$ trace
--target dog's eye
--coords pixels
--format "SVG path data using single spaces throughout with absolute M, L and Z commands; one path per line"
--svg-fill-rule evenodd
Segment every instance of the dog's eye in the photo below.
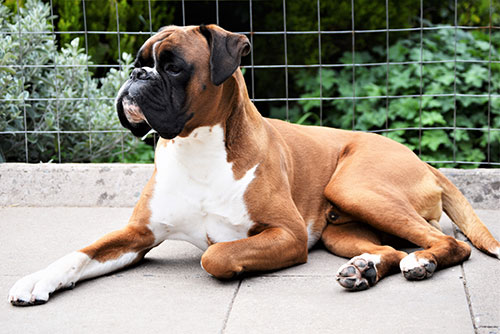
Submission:
M 166 71 L 171 74 L 175 75 L 179 74 L 182 70 L 180 67 L 174 64 L 167 64 L 165 68 Z

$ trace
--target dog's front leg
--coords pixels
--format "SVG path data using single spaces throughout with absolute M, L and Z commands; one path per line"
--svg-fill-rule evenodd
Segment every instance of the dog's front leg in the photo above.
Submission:
M 203 255 L 201 261 L 202 267 L 210 274 L 218 278 L 227 279 L 245 271 L 265 271 L 278 269 L 301 263 L 307 262 L 307 236 L 304 238 L 297 237 L 294 233 L 283 228 L 269 228 L 258 234 L 247 238 L 235 241 L 218 243 L 211 245 Z
M 77 281 L 95 277 L 117 270 L 141 260 L 146 252 L 155 245 L 155 238 L 147 226 L 134 224 L 132 223 L 123 229 L 109 234 L 82 250 L 70 253 L 54 262 L 44 269 L 24 277 L 17 281 L 9 292 L 9 301 L 14 305 L 35 305 L 47 302 L 51 293 L 59 289 L 73 287 Z
M 108 234 L 89 246 L 78 251 L 70 253 L 51 264 L 46 268 L 19 279 L 10 290 L 8 299 L 14 305 L 35 305 L 47 302 L 51 293 L 59 289 L 73 287 L 78 281 L 103 275 L 118 270 L 141 260 L 148 251 L 163 241 L 154 235 L 150 228 L 150 212 L 148 207 L 154 179 L 154 174 L 144 189 L 127 226 L 120 230 Z

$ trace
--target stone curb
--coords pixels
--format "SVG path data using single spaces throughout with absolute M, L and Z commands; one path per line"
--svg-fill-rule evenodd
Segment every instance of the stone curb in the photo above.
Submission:
M 154 171 L 154 165 L 150 164 L 40 164 L 6 163 L 0 165 L 0 206 L 35 206 L 46 207 L 63 206 L 86 207 L 130 207 L 135 205 L 145 184 Z
M 5 163 L 0 165 L 0 206 L 33 206 L 46 207 L 63 206 L 86 207 L 129 207 L 134 206 L 139 197 L 142 190 L 154 169 L 154 165 L 150 164 L 41 164 Z M 461 190 L 475 208 L 480 209 L 500 209 L 500 169 L 478 169 L 470 170 L 448 169 L 440 169 Z
M 489 209 L 496 210 L 500 209 L 500 169 L 471 169 L 465 170 L 461 169 L 441 168 L 440 171 L 444 173 L 460 190 L 476 209 Z

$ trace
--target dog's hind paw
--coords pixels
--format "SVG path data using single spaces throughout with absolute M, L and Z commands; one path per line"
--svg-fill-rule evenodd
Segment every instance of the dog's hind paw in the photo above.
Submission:
M 422 280 L 428 278 L 432 276 L 437 266 L 435 262 L 422 257 L 417 257 L 415 253 L 411 253 L 400 261 L 400 268 L 403 275 L 406 279 L 411 280 Z
M 372 254 L 365 253 L 355 257 L 339 268 L 336 279 L 343 288 L 354 291 L 364 290 L 376 284 L 378 280 L 378 276 L 376 266 L 376 264 L 380 263 L 380 256 Z

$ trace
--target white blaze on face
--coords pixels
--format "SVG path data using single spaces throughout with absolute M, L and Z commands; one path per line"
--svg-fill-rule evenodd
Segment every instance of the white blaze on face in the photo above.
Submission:
M 144 66 L 144 67 L 141 68 L 150 74 L 154 75 L 158 75 L 158 73 L 155 67 L 152 67 L 154 68 Z

